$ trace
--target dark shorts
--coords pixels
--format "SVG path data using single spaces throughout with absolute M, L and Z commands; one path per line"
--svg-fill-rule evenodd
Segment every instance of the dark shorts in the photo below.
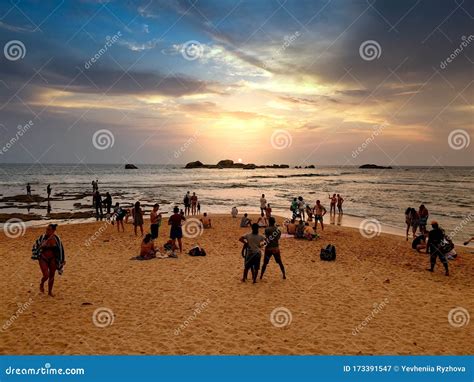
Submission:
M 159 225 L 157 224 L 151 224 L 150 228 L 151 234 L 153 239 L 156 239 L 158 236 L 159 229 Z
M 252 253 L 249 251 L 246 256 L 245 259 L 245 267 L 248 268 L 252 268 L 257 270 L 260 269 L 261 252 L 256 253 Z
M 184 203 L 185 208 L 189 208 L 191 206 L 190 203 Z
M 171 239 L 180 239 L 183 237 L 182 228 L 183 227 L 171 227 L 170 236 Z
M 265 250 L 264 259 L 264 263 L 268 263 L 270 260 L 272 256 L 273 256 L 276 262 L 279 263 L 281 262 L 281 257 L 280 250 L 278 247 L 274 248 L 270 248 L 266 247 Z
M 319 221 L 322 222 L 323 222 L 323 216 L 321 215 L 315 215 L 315 222 Z

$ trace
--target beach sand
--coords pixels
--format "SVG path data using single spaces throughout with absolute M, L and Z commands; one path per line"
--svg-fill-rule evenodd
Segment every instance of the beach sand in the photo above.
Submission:
M 271 260 L 263 281 L 254 284 L 240 282 L 242 271 L 241 244 L 237 239 L 249 229 L 238 228 L 240 220 L 225 216 L 212 216 L 214 228 L 205 230 L 200 237 L 184 239 L 185 253 L 196 243 L 206 248 L 208 256 L 196 258 L 183 254 L 177 259 L 158 259 L 147 261 L 130 261 L 138 252 L 140 239 L 133 236 L 132 225 L 126 225 L 126 232 L 117 234 L 116 227 L 103 222 L 60 226 L 57 232 L 64 242 L 67 259 L 64 275 L 56 277 L 55 298 L 38 293 L 40 272 L 37 262 L 30 259 L 32 243 L 45 229 L 28 227 L 23 237 L 12 239 L 0 233 L 1 286 L 0 337 L 0 354 L 466 354 L 473 354 L 473 322 L 460 327 L 450 325 L 448 315 L 452 309 L 460 307 L 473 314 L 474 310 L 474 258 L 469 249 L 457 248 L 461 258 L 450 262 L 451 277 L 445 277 L 442 265 L 438 262 L 433 275 L 425 270 L 429 264 L 428 255 L 415 253 L 403 237 L 384 234 L 371 238 L 364 238 L 357 229 L 328 225 L 319 240 L 310 242 L 286 238 L 281 239 L 281 250 L 288 278 L 282 281 L 279 267 Z M 337 245 L 336 262 L 320 262 L 319 251 L 329 243 Z M 160 231 L 159 244 L 163 244 L 170 230 L 165 224 Z M 454 324 L 465 316 L 465 311 L 457 309 Z M 275 309 L 279 312 L 274 326 L 269 317 Z M 96 232 L 97 236 L 88 247 L 84 243 Z M 97 309 L 101 310 L 94 325 L 93 316 Z

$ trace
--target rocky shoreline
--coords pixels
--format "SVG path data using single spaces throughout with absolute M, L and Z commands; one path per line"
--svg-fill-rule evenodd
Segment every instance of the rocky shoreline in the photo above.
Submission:
M 237 163 L 232 160 L 222 160 L 218 162 L 218 163 L 214 165 L 210 164 L 205 164 L 200 161 L 195 161 L 187 163 L 184 168 L 187 169 L 195 169 L 199 168 L 212 169 L 238 169 L 238 168 L 246 170 L 259 169 L 263 168 L 282 169 L 286 169 L 291 167 L 287 164 L 258 165 L 252 163 L 246 164 L 238 162 Z

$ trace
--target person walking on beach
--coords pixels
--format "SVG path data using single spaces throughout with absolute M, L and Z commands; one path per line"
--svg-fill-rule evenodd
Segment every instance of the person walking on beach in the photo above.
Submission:
M 263 193 L 260 199 L 260 207 L 261 213 L 265 213 L 265 212 L 267 201 L 265 197 L 265 193 L 264 195 Z
M 50 198 L 52 189 L 50 184 L 48 184 L 46 189 L 47 193 L 47 199 L 49 200 Z
M 26 189 L 27 193 L 27 196 L 31 196 L 31 187 L 30 183 L 27 183 Z
M 245 255 L 244 260 L 244 269 L 243 273 L 242 282 L 247 281 L 248 271 L 251 270 L 253 283 L 256 283 L 257 281 L 258 272 L 260 268 L 261 252 L 261 248 L 262 244 L 265 240 L 265 237 L 259 234 L 259 225 L 255 223 L 251 225 L 252 232 L 245 235 L 239 238 L 239 241 L 243 243 L 246 247 Z
M 190 193 L 188 190 L 183 200 L 184 205 L 185 209 L 184 208 L 185 215 L 190 215 L 191 202 L 191 198 Z
M 320 200 L 317 200 L 313 210 L 315 217 L 314 228 L 315 232 L 317 229 L 317 225 L 318 221 L 320 222 L 322 231 L 324 230 L 323 217 L 327 212 L 326 208 L 322 205 L 321 206 Z
M 54 279 L 57 270 L 61 275 L 65 264 L 65 254 L 62 242 L 55 232 L 56 232 L 57 224 L 51 224 L 47 226 L 45 234 L 41 235 L 36 241 L 32 250 L 32 259 L 39 261 L 39 265 L 43 276 L 40 282 L 40 292 L 44 294 L 44 285 L 47 280 L 48 282 L 48 295 L 54 297 L 53 293 Z
M 330 214 L 334 213 L 334 214 L 336 213 L 336 209 L 337 197 L 335 193 L 334 193 L 331 198 L 331 195 L 329 195 L 330 203 Z
M 150 214 L 150 220 L 151 226 L 150 224 L 151 237 L 154 241 L 157 237 L 158 239 L 159 232 L 159 228 L 161 224 L 162 219 L 162 215 L 159 211 L 159 204 L 155 203 L 157 204 L 154 204 L 153 208 Z
M 264 260 L 260 276 L 260 279 L 262 279 L 265 272 L 267 266 L 271 258 L 274 257 L 275 261 L 279 266 L 282 273 L 283 279 L 286 279 L 285 269 L 281 259 L 281 256 L 279 246 L 279 240 L 281 236 L 281 232 L 279 228 L 275 224 L 276 222 L 274 217 L 269 217 L 269 227 L 265 229 L 266 245 L 264 255 Z
M 341 214 L 343 213 L 343 209 L 342 207 L 344 200 L 340 194 L 337 194 L 337 203 L 338 213 Z
M 115 221 L 116 219 L 117 227 L 117 231 L 120 232 L 120 227 L 122 228 L 122 232 L 124 232 L 124 225 L 123 221 L 126 215 L 127 215 L 127 211 L 120 207 L 119 203 L 117 201 L 114 208 Z
M 141 207 L 140 208 L 140 203 L 141 202 L 137 201 L 134 206 L 133 210 L 132 211 L 133 223 L 135 236 L 137 236 L 137 227 L 139 227 L 140 228 L 141 236 L 143 236 L 143 226 L 144 222 L 143 217 L 143 211 Z
M 424 204 L 421 204 L 419 208 L 418 214 L 419 216 L 419 225 L 420 231 L 422 234 L 426 234 L 426 227 L 429 215 L 428 209 L 426 208 Z
M 195 192 L 194 191 L 191 197 L 191 213 L 192 215 L 196 215 L 197 211 L 198 198 Z
M 431 225 L 432 229 L 428 235 L 428 240 L 426 249 L 426 253 L 430 253 L 430 268 L 426 270 L 434 273 L 434 269 L 438 256 L 445 269 L 445 275 L 449 277 L 449 272 L 448 263 L 446 257 L 441 248 L 442 246 L 442 242 L 445 237 L 444 231 L 439 227 L 438 222 L 432 221 Z
M 174 207 L 173 211 L 173 215 L 171 215 L 168 221 L 168 225 L 170 225 L 170 237 L 174 249 L 176 246 L 176 240 L 178 241 L 179 249 L 182 253 L 182 239 L 183 235 L 182 230 L 182 222 L 186 220 L 184 214 L 180 214 L 179 207 Z
M 96 212 L 96 219 L 98 220 L 103 218 L 103 211 L 102 204 L 103 204 L 101 195 L 98 189 L 97 189 L 94 195 L 94 204 Z

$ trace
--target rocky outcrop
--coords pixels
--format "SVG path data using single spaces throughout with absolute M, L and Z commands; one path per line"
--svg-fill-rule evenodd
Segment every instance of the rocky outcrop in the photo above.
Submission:
M 392 167 L 390 166 L 381 166 L 373 164 L 365 164 L 358 167 L 361 169 L 392 169 Z
M 258 167 L 254 164 L 245 164 L 243 167 L 243 169 L 248 170 L 256 169 Z
M 126 164 L 125 167 L 125 169 L 138 169 L 138 167 L 132 164 Z
M 196 168 L 200 168 L 204 167 L 204 164 L 202 162 L 198 161 L 193 161 L 195 162 L 190 162 L 186 164 L 185 168 L 188 169 Z
M 259 166 L 252 163 L 248 164 L 240 163 L 241 162 L 236 163 L 231 160 L 228 159 L 219 161 L 216 165 L 204 164 L 200 161 L 195 161 L 187 163 L 185 166 L 186 169 L 204 168 L 209 169 L 220 169 L 235 168 L 248 169 L 267 168 L 271 168 L 280 169 L 289 168 L 290 166 L 286 164 L 261 165 Z

